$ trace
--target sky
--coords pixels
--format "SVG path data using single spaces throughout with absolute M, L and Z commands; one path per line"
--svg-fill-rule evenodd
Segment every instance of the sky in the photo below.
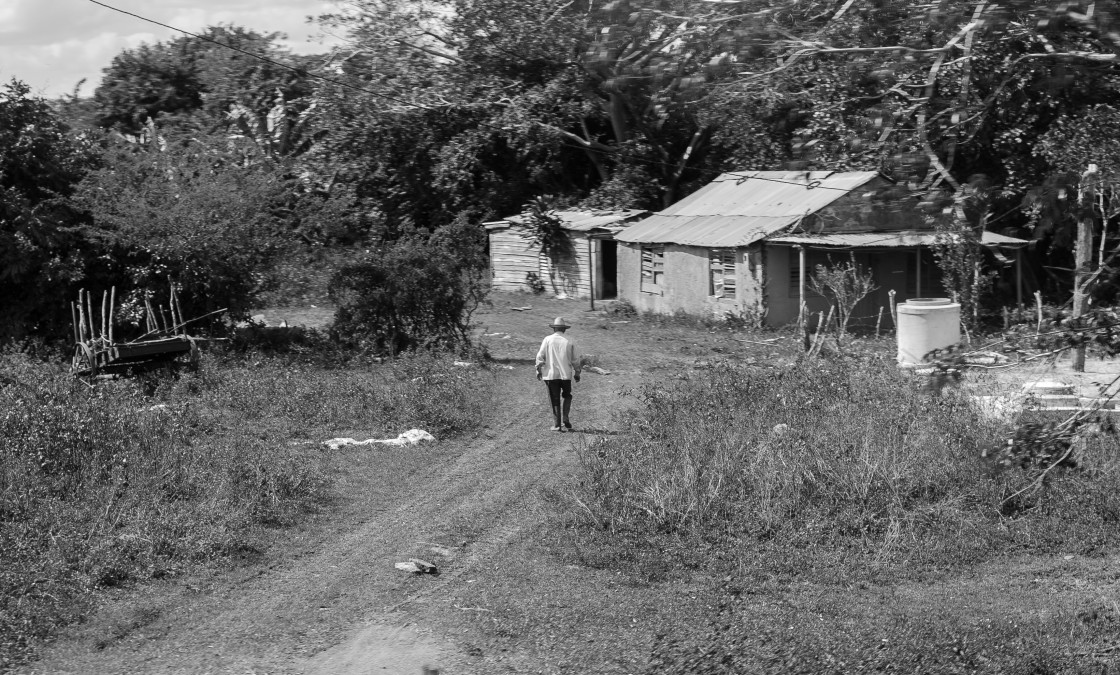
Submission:
M 14 77 L 30 85 L 33 94 L 49 98 L 71 93 L 80 80 L 87 80 L 80 91 L 84 95 L 90 95 L 114 57 L 125 49 L 170 40 L 181 34 L 108 9 L 87 0 L 0 0 L 0 83 L 6 83 Z M 317 38 L 321 31 L 317 25 L 307 23 L 306 17 L 332 11 L 337 5 L 331 0 L 101 0 L 106 4 L 195 33 L 210 25 L 233 24 L 263 33 L 280 32 L 289 36 L 281 43 L 297 54 L 325 52 L 338 40 L 328 35 L 325 44 Z

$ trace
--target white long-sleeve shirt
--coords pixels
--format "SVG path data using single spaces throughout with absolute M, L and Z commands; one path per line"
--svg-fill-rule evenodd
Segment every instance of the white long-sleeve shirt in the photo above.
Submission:
M 544 338 L 536 357 L 536 366 L 543 380 L 569 380 L 580 373 L 579 361 L 576 356 L 575 343 L 562 333 L 556 332 Z

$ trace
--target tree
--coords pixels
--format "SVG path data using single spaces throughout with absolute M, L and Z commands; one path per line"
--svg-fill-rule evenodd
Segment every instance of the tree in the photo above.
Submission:
M 296 181 L 285 177 L 284 167 L 267 161 L 237 162 L 239 153 L 231 153 L 227 143 L 207 144 L 204 140 L 172 138 L 145 146 L 116 142 L 107 147 L 102 167 L 90 173 L 80 184 L 73 201 L 90 216 L 89 237 L 109 253 L 114 277 L 120 281 L 123 317 L 137 318 L 145 293 L 166 289 L 169 276 L 179 285 L 185 314 L 192 317 L 227 308 L 234 319 L 247 316 L 277 254 L 291 242 L 295 228 L 287 201 Z
M 330 293 L 337 306 L 336 317 L 331 330 L 336 339 L 392 354 L 421 347 L 464 348 L 470 345 L 471 315 L 486 298 L 488 287 L 485 263 L 485 238 L 480 229 L 460 218 L 430 235 L 419 230 L 373 249 L 366 258 L 340 269 L 331 282 Z
M 1088 293 L 1102 280 L 1111 280 L 1114 264 L 1120 248 L 1108 248 L 1109 227 L 1120 215 L 1120 142 L 1112 132 L 1120 122 L 1120 100 L 1115 106 L 1103 104 L 1093 106 L 1083 116 L 1062 115 L 1033 148 L 1033 154 L 1043 157 L 1059 172 L 1049 188 L 1030 192 L 1024 200 L 1035 235 L 1066 243 L 1074 239 L 1073 228 L 1089 222 L 1096 243 L 1096 271 L 1086 279 L 1088 286 L 1074 291 Z M 1115 293 L 1115 289 L 1107 289 L 1098 287 L 1098 293 L 1106 298 Z
M 67 201 L 77 183 L 92 164 L 96 153 L 88 140 L 73 136 L 44 100 L 31 97 L 29 86 L 14 80 L 0 90 L 0 299 L 0 340 L 22 337 L 28 333 L 56 331 L 70 319 L 65 298 L 73 284 L 81 280 L 86 272 L 87 260 L 82 239 L 76 229 L 78 217 Z
M 712 134 L 692 104 L 703 99 L 710 60 L 724 50 L 717 37 L 728 32 L 723 22 L 729 12 L 704 2 L 635 3 L 632 12 L 618 2 L 603 7 L 554 1 L 462 0 L 448 2 L 365 1 L 352 4 L 352 11 L 325 19 L 350 34 L 352 47 L 340 67 L 353 83 L 369 91 L 367 107 L 381 121 L 396 127 L 395 119 L 415 120 L 406 134 L 439 122 L 429 135 L 442 138 L 439 153 L 427 153 L 423 161 L 393 164 L 392 171 L 412 172 L 417 164 L 428 168 L 416 181 L 426 192 L 435 185 L 448 213 L 471 207 L 479 213 L 509 212 L 540 194 L 556 194 L 594 209 L 668 204 L 718 171 L 718 159 L 703 164 Z M 328 135 L 347 139 L 357 125 L 331 123 Z M 320 149 L 332 157 L 336 147 L 363 147 L 363 143 L 328 141 Z M 694 23 L 672 13 L 688 9 L 700 17 Z
M 137 134 L 148 121 L 159 118 L 164 127 L 175 124 L 202 130 L 226 127 L 231 110 L 234 122 L 249 112 L 252 116 L 266 115 L 277 109 L 279 98 L 284 118 L 295 121 L 304 108 L 295 103 L 309 96 L 314 89 L 305 70 L 315 61 L 314 57 L 293 57 L 275 43 L 280 34 L 262 34 L 235 26 L 208 27 L 199 37 L 188 36 L 124 51 L 113 59 L 94 95 L 100 125 Z
M 979 324 L 981 301 L 992 286 L 993 273 L 985 268 L 983 236 L 990 213 L 992 188 L 982 177 L 975 177 L 953 196 L 946 193 L 938 197 L 929 194 L 923 205 L 930 214 L 928 218 L 934 225 L 937 232 L 933 249 L 942 277 L 942 283 L 960 305 L 962 321 L 966 326 L 975 327 Z

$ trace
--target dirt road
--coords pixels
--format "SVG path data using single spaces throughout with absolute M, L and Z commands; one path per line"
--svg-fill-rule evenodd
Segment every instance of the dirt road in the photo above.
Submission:
M 585 312 L 583 303 L 539 300 L 531 313 L 514 313 L 501 303 L 482 318 L 490 347 L 498 362 L 494 420 L 474 438 L 441 443 L 433 450 L 369 450 L 368 461 L 343 480 L 342 489 L 357 500 L 343 522 L 324 522 L 322 531 L 296 538 L 283 554 L 223 575 L 162 583 L 130 592 L 57 642 L 27 673 L 418 673 L 426 666 L 450 672 L 538 672 L 545 662 L 561 673 L 576 663 L 563 654 L 574 641 L 613 654 L 599 672 L 635 672 L 654 627 L 644 590 L 605 572 L 566 564 L 545 552 L 533 538 L 550 507 L 542 499 L 542 487 L 570 473 L 576 459 L 572 443 L 610 429 L 621 390 L 637 385 L 649 356 L 618 330 L 594 330 L 605 321 Z M 531 359 L 551 317 L 562 314 L 574 320 L 573 334 L 583 352 L 600 354 L 611 375 L 587 375 L 578 387 L 573 419 L 581 433 L 561 434 L 548 431 L 544 389 L 535 379 Z M 364 494 L 361 476 L 376 469 L 377 452 L 431 452 L 432 462 L 383 494 Z M 589 596 L 583 607 L 565 597 L 542 597 L 536 619 L 523 617 L 525 598 L 545 587 Z M 393 567 L 411 556 L 431 561 L 442 570 L 438 576 L 411 576 Z M 556 616 L 564 626 L 539 627 Z

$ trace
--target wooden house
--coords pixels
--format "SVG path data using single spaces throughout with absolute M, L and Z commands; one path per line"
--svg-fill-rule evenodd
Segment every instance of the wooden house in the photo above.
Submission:
M 631 223 L 649 213 L 644 211 L 556 211 L 549 214 L 559 219 L 564 233 L 564 245 L 551 255 L 544 251 L 539 233 L 535 231 L 526 213 L 483 224 L 488 233 L 492 289 L 499 291 L 525 291 L 546 292 L 557 297 L 612 299 L 617 295 L 617 249 L 614 237 Z

